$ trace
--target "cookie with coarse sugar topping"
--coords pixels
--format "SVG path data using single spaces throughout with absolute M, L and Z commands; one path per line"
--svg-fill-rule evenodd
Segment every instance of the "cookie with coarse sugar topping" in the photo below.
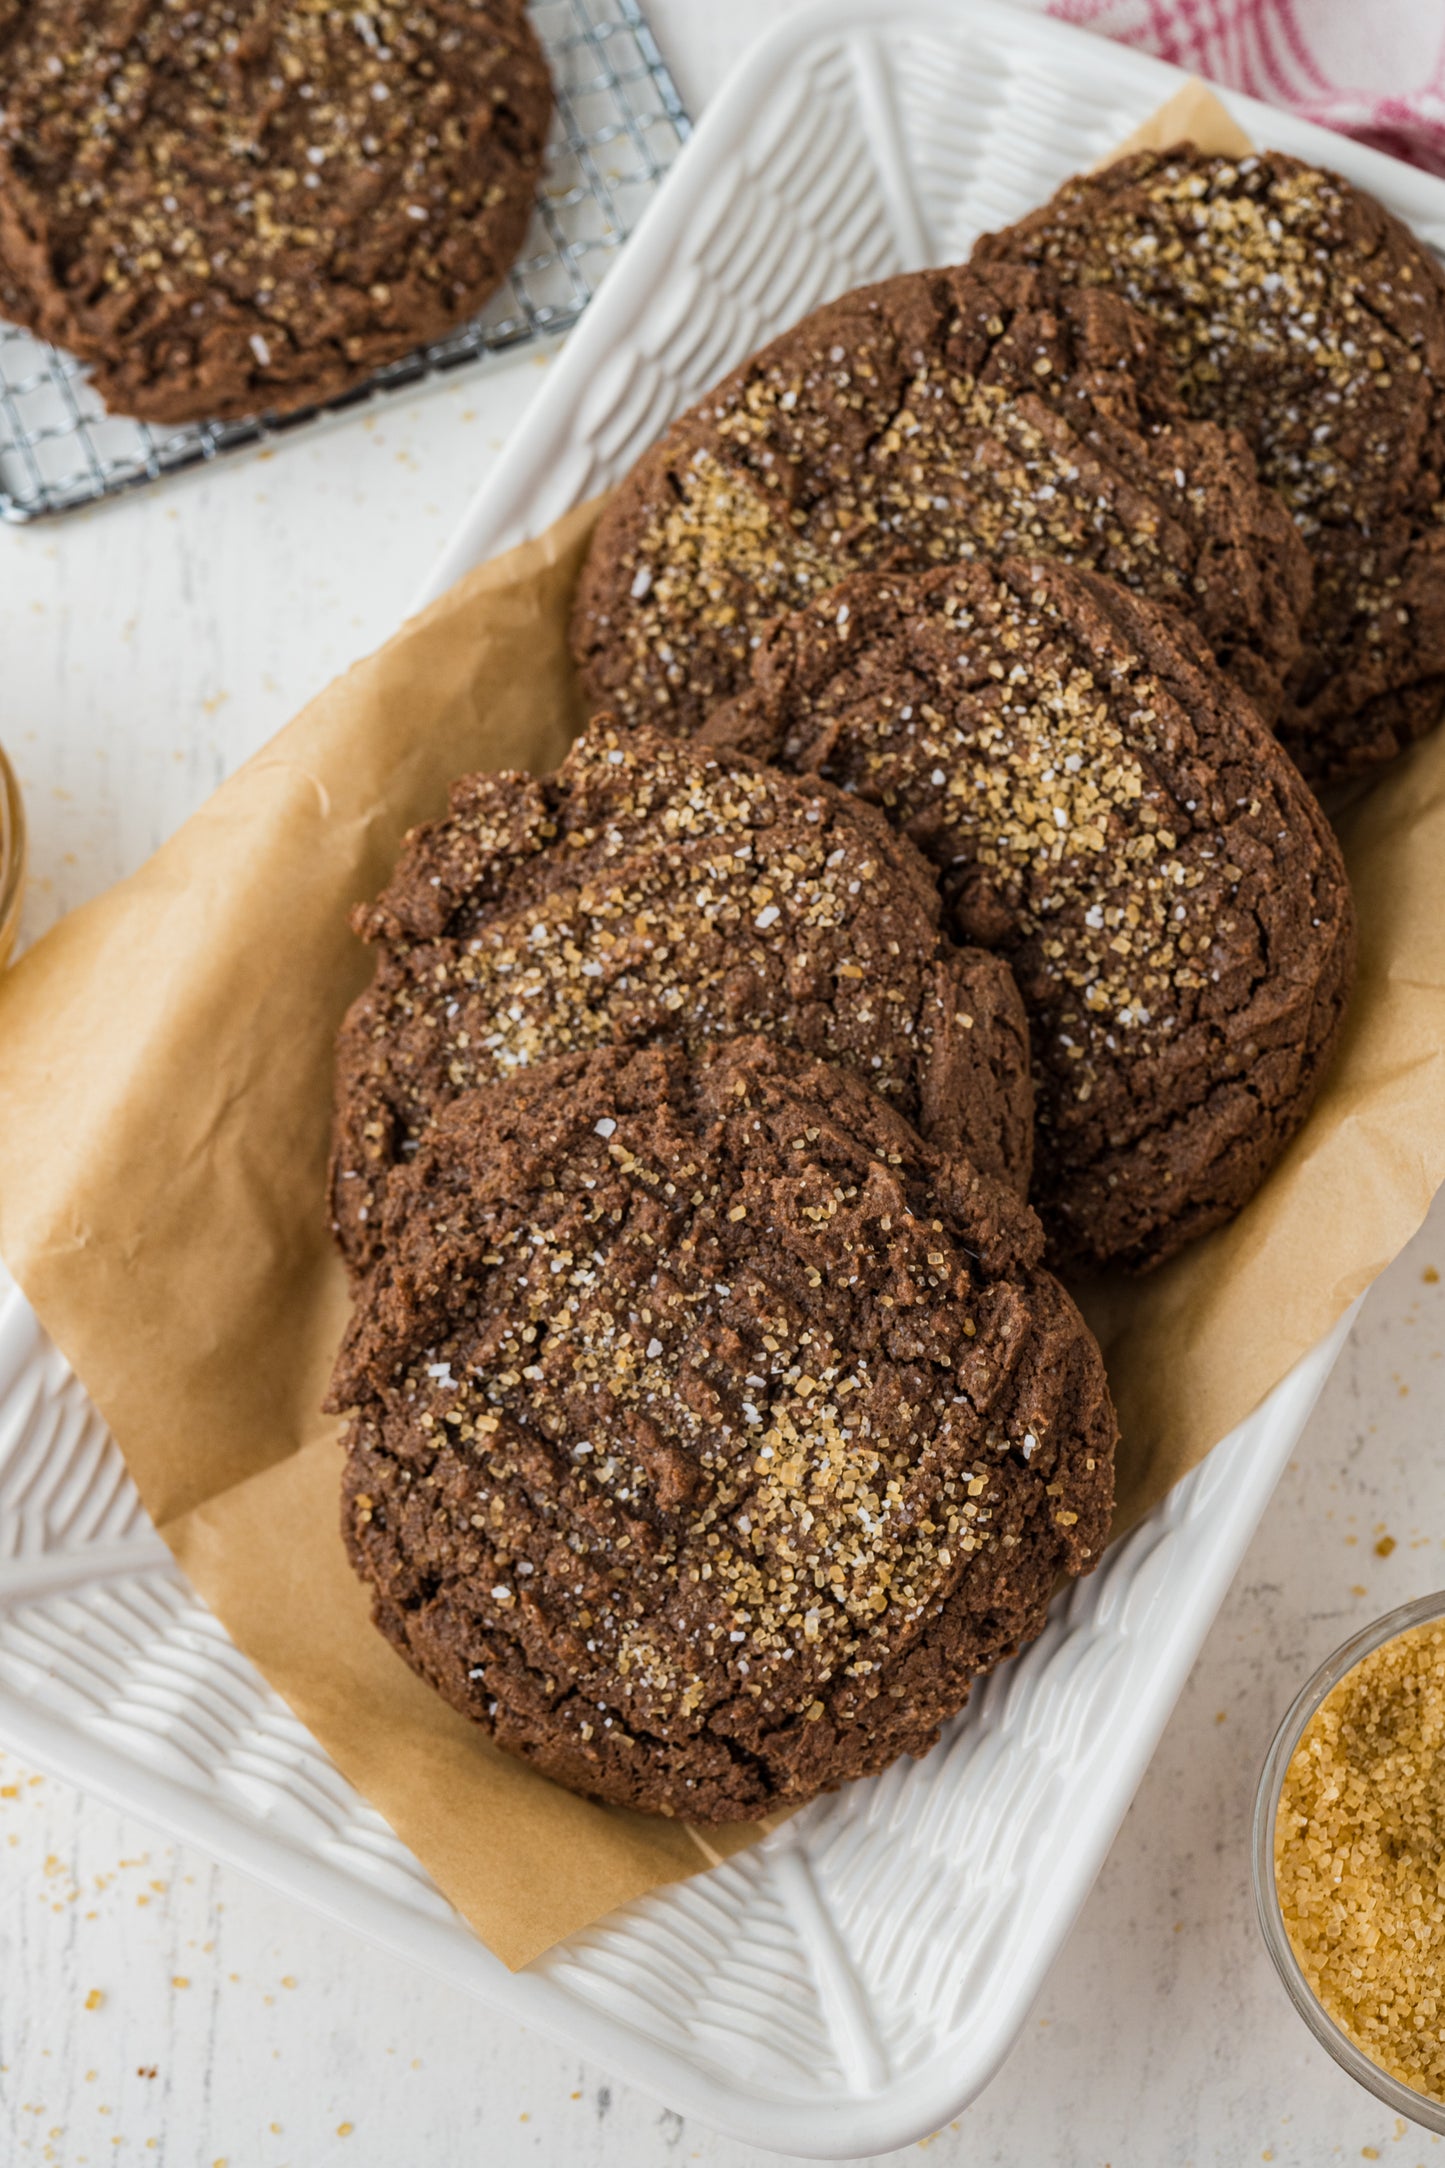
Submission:
M 338 1042 L 331 1191 L 333 1223 L 350 1263 L 364 1266 L 376 1249 L 381 1191 L 390 1168 L 414 1152 L 429 1120 L 457 1093 L 562 1052 L 673 1037 L 689 1045 L 757 1029 L 849 1067 L 935 1141 L 967 1152 L 980 1167 L 1026 1188 L 1033 1136 L 1027 1029 L 1014 980 L 1003 959 L 946 941 L 932 872 L 876 811 L 813 779 L 794 779 L 736 752 L 700 749 L 650 731 L 620 732 L 605 717 L 592 725 L 554 777 L 478 774 L 454 785 L 448 817 L 413 832 L 385 893 L 355 921 L 378 954 L 374 982 L 350 1010 Z
M 1233 1215 L 1253 1194 L 1303 1120 L 1337 1038 L 1354 969 L 1353 911 L 1339 845 L 1298 770 L 1184 620 L 1077 566 L 1012 560 L 921 575 L 861 574 L 769 630 L 754 658 L 751 690 L 713 717 L 703 740 L 733 744 L 877 802 L 935 866 L 955 934 L 1008 957 L 1030 1016 L 1037 1120 L 1033 1194 L 1058 1261 L 1148 1268 Z
M 1308 555 L 1237 432 L 1189 420 L 1179 402 L 1171 368 L 1149 321 L 1108 293 L 1073 290 L 1042 274 L 1006 265 L 908 273 L 829 302 L 753 356 L 675 423 L 624 480 L 603 512 L 577 591 L 571 641 L 587 695 L 623 718 L 687 735 L 745 682 L 750 651 L 766 619 L 811 601 L 858 568 L 924 569 L 961 559 L 1043 555 L 1086 564 L 1192 616 L 1215 655 L 1270 720 L 1299 650 L 1299 621 L 1309 599 Z
M 1278 727 L 1297 764 L 1317 783 L 1370 771 L 1436 726 L 1445 712 L 1445 275 L 1433 255 L 1374 198 L 1338 175 L 1272 151 L 1240 159 L 1202 153 L 1190 145 L 1138 153 L 1066 183 L 1044 207 L 976 245 L 974 261 L 992 272 L 1007 262 L 1111 292 L 1150 317 L 1178 371 L 1181 394 L 1191 415 L 1239 429 L 1253 446 L 1260 474 L 1293 516 L 1314 562 L 1314 600 Z
M 132 6 L 109 0 L 31 0 L 0 12 L 0 297 L 18 322 L 87 361 L 95 387 L 110 410 L 163 424 L 292 410 L 332 397 L 471 318 L 504 278 L 522 244 L 538 181 L 553 99 L 545 57 L 521 0 L 372 0 L 357 10 L 311 1 L 241 10 L 219 0 Z
M 1016 1194 L 925 1142 L 854 1073 L 758 1038 L 569 1055 L 453 1101 L 387 1188 L 383 1260 L 361 1286 L 331 1395 L 349 1419 L 342 1530 L 382 1630 L 414 1668 L 512 1754 L 589 1796 L 706 1824 L 755 1818 L 927 1749 L 979 1674 L 1039 1631 L 1058 1576 L 1090 1570 L 1108 1533 L 1116 1427 L 1098 1348 L 1066 1293 L 1037 1263 L 1039 1227 Z

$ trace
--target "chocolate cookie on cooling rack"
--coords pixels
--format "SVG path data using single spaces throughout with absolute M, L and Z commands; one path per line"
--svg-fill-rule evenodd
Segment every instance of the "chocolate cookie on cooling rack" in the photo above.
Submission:
M 815 312 L 739 368 L 669 430 L 620 486 L 602 517 L 578 590 L 571 639 L 586 691 L 597 706 L 686 735 L 743 683 L 759 624 L 816 596 L 859 567 L 909 567 L 1020 554 L 1080 561 L 1193 615 L 1216 657 L 1271 719 L 1298 651 L 1298 623 L 1309 597 L 1308 559 L 1285 513 L 1255 478 L 1250 454 L 1237 434 L 1187 420 L 1149 323 L 1107 294 L 1073 292 L 1033 273 L 1003 267 L 910 273 L 853 293 Z
M 801 782 L 736 753 L 703 751 L 649 731 L 623 732 L 597 720 L 555 776 L 475 775 L 454 785 L 448 818 L 413 832 L 387 890 L 355 923 L 379 951 L 374 984 L 353 1006 L 339 1035 L 331 1189 L 333 1221 L 347 1259 L 361 1266 L 375 1254 L 386 1172 L 413 1151 L 438 1110 L 461 1091 L 570 1050 L 667 1038 L 688 1044 L 758 1030 L 850 1067 L 927 1135 L 1024 1189 L 1033 1139 L 1027 1030 L 1013 977 L 1001 959 L 945 941 L 932 870 L 876 811 L 811 778 Z
M 1015 1194 L 929 1146 L 855 1075 L 756 1038 L 704 1048 L 611 1049 L 563 1058 L 452 1103 L 387 1189 L 384 1262 L 363 1285 L 333 1385 L 333 1406 L 349 1409 L 343 1531 L 382 1630 L 415 1668 L 504 1747 L 574 1790 L 704 1824 L 754 1818 L 928 1748 L 979 1674 L 1040 1630 L 1057 1576 L 1090 1570 L 1109 1531 L 1115 1425 L 1098 1348 L 1064 1290 L 1036 1265 L 1038 1224 Z
M 1158 325 L 1191 414 L 1241 429 L 1253 446 L 1261 475 L 1291 511 L 1314 560 L 1315 602 L 1304 626 L 1304 651 L 1278 729 L 1303 771 L 1319 782 L 1371 769 L 1438 724 L 1445 706 L 1445 276 L 1431 254 L 1374 199 L 1338 176 L 1273 152 L 1238 160 L 1182 148 L 1139 153 L 1069 182 L 1038 212 L 978 244 L 974 259 L 991 270 L 1009 260 L 1118 293 Z
M 99 8 L 90 0 L 35 0 L 0 17 L 0 289 L 25 326 L 80 356 L 110 409 L 146 420 L 180 422 L 298 408 L 329 397 L 474 315 L 505 275 L 526 233 L 552 102 L 547 66 L 520 0 L 472 0 L 460 9 L 425 0 L 381 0 L 362 9 L 263 6 L 245 13 L 211 0 L 184 7 Z
M 1029 1014 L 1036 1086 L 1035 1198 L 1058 1260 L 1148 1268 L 1227 1219 L 1251 1196 L 1303 1119 L 1336 1038 L 1353 970 L 1353 913 L 1339 847 L 1307 784 L 1187 623 L 1081 567 L 1012 561 L 919 575 L 857 574 L 823 601 L 772 626 L 753 661 L 753 685 L 703 733 L 876 800 L 935 864 L 958 937 L 997 948 L 1012 964 Z

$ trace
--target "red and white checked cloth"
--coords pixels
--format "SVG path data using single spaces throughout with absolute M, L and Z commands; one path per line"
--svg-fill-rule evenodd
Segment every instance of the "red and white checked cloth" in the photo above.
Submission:
M 1029 0 L 1061 19 L 1145 49 L 1200 76 L 1293 111 L 1437 173 L 1445 174 L 1445 0 Z

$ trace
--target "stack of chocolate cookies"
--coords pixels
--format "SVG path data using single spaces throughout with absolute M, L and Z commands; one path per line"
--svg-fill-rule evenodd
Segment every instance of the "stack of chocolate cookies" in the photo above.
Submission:
M 708 1822 L 754 1817 L 928 1747 L 978 1674 L 1039 1630 L 1056 1579 L 1091 1567 L 1109 1531 L 1115 1426 L 1100 1354 L 1055 1270 L 1154 1270 L 1243 1208 L 1298 1132 L 1337 1044 L 1352 979 L 1355 926 L 1344 864 L 1315 786 L 1377 770 L 1445 708 L 1442 469 L 1445 279 L 1404 229 L 1342 181 L 1275 156 L 1231 162 L 1181 148 L 1084 178 L 960 268 L 903 276 L 829 304 L 744 364 L 671 428 L 605 507 L 576 598 L 572 645 L 595 718 L 555 778 L 469 777 L 357 922 L 379 963 L 340 1040 L 331 1208 L 356 1294 L 331 1400 L 348 1413 L 345 1538 L 393 1644 L 502 1746 L 591 1796 Z
M 334 1225 L 357 1288 L 332 1400 L 349 1411 L 345 1531 L 383 1632 L 446 1697 L 546 1773 L 596 1797 L 705 1822 L 754 1817 L 930 1745 L 977 1673 L 1039 1630 L 1057 1577 L 1088 1569 L 1108 1535 L 1115 1426 L 1099 1353 L 1070 1298 L 1041 1263 L 1042 1230 L 1025 1200 L 1034 1130 L 1027 1025 L 1017 983 L 1003 958 L 948 941 L 930 866 L 874 806 L 750 757 L 599 720 L 552 779 L 479 775 L 455 785 L 448 818 L 413 834 L 387 891 L 355 923 L 380 950 L 376 975 L 340 1035 L 332 1184 Z

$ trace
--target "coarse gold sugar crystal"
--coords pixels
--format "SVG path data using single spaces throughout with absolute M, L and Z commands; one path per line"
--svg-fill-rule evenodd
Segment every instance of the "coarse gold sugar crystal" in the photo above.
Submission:
M 1431 1622 L 1400 1634 L 1363 1658 L 1331 1691 L 1304 1730 L 1286 1773 L 1276 1818 L 1274 1871 L 1284 1924 L 1306 1980 L 1327 2014 L 1383 2071 L 1421 2093 L 1445 2100 L 1445 1622 Z

